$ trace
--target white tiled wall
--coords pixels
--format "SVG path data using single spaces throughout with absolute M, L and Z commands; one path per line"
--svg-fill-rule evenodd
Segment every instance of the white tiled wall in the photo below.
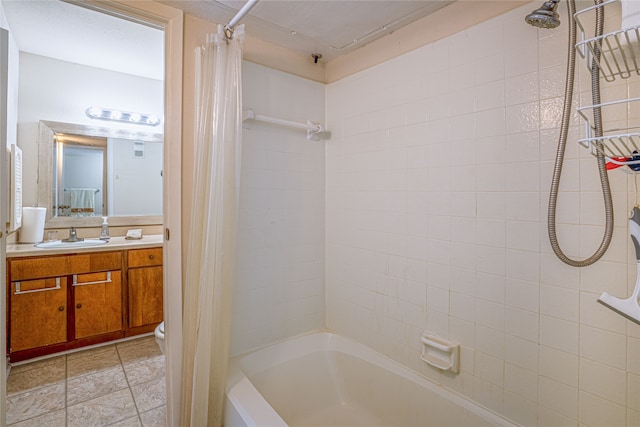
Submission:
M 324 184 L 325 159 L 323 142 L 309 142 L 304 131 L 253 122 L 243 132 L 243 142 L 236 281 L 233 309 L 231 353 L 235 354 L 288 337 L 324 327 L 325 321 L 324 276 Z M 243 102 L 245 108 L 251 108 L 258 114 L 304 123 L 308 120 L 324 123 L 324 85 L 244 61 L 243 66 Z
M 579 269 L 563 265 L 553 254 L 546 234 L 547 203 L 561 114 L 566 62 L 566 10 L 560 10 L 565 23 L 557 30 L 538 30 L 525 24 L 523 18 L 536 5 L 532 3 L 484 23 L 327 86 L 327 124 L 334 136 L 327 144 L 326 175 L 326 270 L 327 326 L 353 338 L 525 425 L 640 425 L 640 328 L 595 302 L 602 291 L 626 298 L 637 278 L 627 231 L 627 215 L 635 197 L 632 177 L 616 171 L 609 174 L 614 194 L 616 226 L 613 242 L 605 257 L 593 266 Z M 588 257 L 600 242 L 604 215 L 594 158 L 575 143 L 582 127 L 574 112 L 558 208 L 558 233 L 563 248 L 572 257 Z M 420 361 L 420 334 L 425 329 L 462 343 L 461 373 L 457 376 L 443 374 Z M 637 93 L 640 77 L 605 88 L 603 100 Z M 589 86 L 582 62 L 578 62 L 580 98 L 586 99 Z

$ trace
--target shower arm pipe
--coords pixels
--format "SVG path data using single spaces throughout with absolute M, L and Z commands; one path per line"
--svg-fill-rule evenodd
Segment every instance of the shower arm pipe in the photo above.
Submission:
M 248 0 L 247 2 L 225 26 L 224 29 L 225 34 L 228 39 L 232 39 L 233 35 L 234 28 L 247 13 L 257 4 L 259 0 Z
M 570 25 L 568 48 L 568 59 L 564 101 L 561 127 L 553 173 L 549 198 L 548 215 L 548 232 L 551 246 L 555 254 L 562 262 L 575 267 L 583 267 L 591 265 L 600 259 L 608 249 L 612 239 L 614 222 L 611 190 L 608 179 L 605 157 L 600 142 L 596 154 L 598 170 L 600 178 L 605 208 L 605 228 L 603 237 L 600 245 L 592 255 L 582 260 L 575 260 L 568 257 L 561 249 L 556 235 L 556 216 L 558 193 L 567 140 L 573 93 L 575 73 L 575 65 L 576 23 L 574 19 L 575 9 L 575 0 L 567 0 Z M 591 69 L 592 77 L 592 91 L 594 95 L 594 105 L 600 104 L 599 69 L 595 61 L 599 60 L 599 51 L 593 60 Z M 596 137 L 602 136 L 602 125 L 600 108 L 595 108 L 594 112 Z M 596 35 L 602 32 L 603 20 L 602 7 L 596 15 Z M 596 0 L 596 4 L 600 4 L 602 0 Z
M 324 130 L 323 126 L 318 123 L 310 121 L 306 123 L 301 123 L 259 114 L 256 114 L 252 109 L 243 109 L 243 121 L 250 120 L 254 120 L 279 125 L 304 130 L 306 130 L 308 134 L 308 139 L 312 139 L 316 140 L 318 139 L 313 137 Z

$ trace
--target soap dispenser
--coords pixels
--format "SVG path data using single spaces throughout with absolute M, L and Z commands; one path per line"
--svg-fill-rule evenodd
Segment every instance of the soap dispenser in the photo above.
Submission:
M 106 217 L 102 217 L 103 221 L 101 228 L 100 239 L 101 240 L 108 240 L 110 239 L 108 222 L 107 221 L 107 217 L 105 216 Z

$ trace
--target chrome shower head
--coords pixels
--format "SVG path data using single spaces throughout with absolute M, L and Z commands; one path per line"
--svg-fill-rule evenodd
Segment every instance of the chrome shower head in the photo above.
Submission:
M 525 17 L 525 21 L 529 24 L 535 27 L 549 29 L 558 27 L 560 23 L 559 15 L 556 10 L 560 0 L 549 0 L 544 3 L 542 7 L 534 11 Z

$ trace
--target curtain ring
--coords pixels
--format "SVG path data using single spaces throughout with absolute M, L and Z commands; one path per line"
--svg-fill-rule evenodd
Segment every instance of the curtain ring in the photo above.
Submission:
M 233 30 L 231 27 L 227 26 L 224 27 L 224 32 L 227 39 L 232 39 L 233 37 Z

